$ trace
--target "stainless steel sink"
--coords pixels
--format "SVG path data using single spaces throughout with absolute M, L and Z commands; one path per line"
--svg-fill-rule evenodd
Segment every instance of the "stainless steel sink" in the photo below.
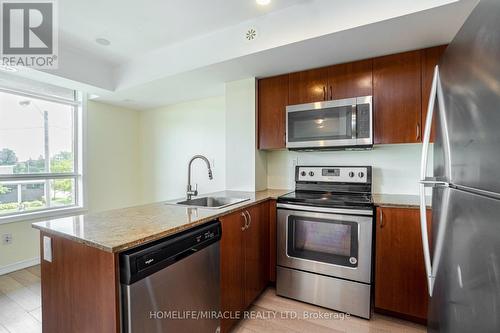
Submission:
M 193 199 L 181 201 L 173 203 L 167 203 L 182 206 L 203 208 L 218 209 L 224 208 L 232 205 L 240 203 L 251 199 L 247 198 L 222 197 L 221 197 L 202 197 Z

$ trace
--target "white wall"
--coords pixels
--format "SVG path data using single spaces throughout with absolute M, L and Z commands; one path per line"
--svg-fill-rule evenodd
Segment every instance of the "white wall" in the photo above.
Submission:
M 417 182 L 419 178 L 421 151 L 421 144 L 403 144 L 401 145 L 385 145 L 377 146 L 371 151 L 345 151 L 323 152 L 302 152 L 278 151 L 269 152 L 267 156 L 268 164 L 268 187 L 279 189 L 294 189 L 294 175 L 295 165 L 365 165 L 373 167 L 373 193 L 396 194 L 418 194 Z M 429 157 L 429 165 L 432 165 L 432 153 Z
M 137 205 L 141 195 L 140 188 L 141 182 L 139 172 L 139 116 L 140 112 L 94 102 L 88 102 L 87 145 L 87 175 L 88 209 L 92 212 Z
M 0 244 L 0 276 L 6 270 L 11 271 L 20 268 L 32 265 L 37 263 L 39 256 L 39 232 L 36 230 L 31 228 L 31 222 L 26 222 L 18 222 L 0 225 L 0 235 L 7 233 L 12 234 L 13 240 L 12 244 L 8 245 Z
M 140 198 L 139 157 L 139 112 L 93 102 L 89 102 L 87 110 L 87 183 L 88 207 L 90 212 L 118 208 L 137 204 Z M 0 234 L 9 233 L 13 234 L 13 243 L 9 245 L 0 245 L 0 274 L 6 270 L 10 270 L 26 263 L 34 263 L 39 257 L 39 232 L 31 227 L 32 221 L 24 221 L 0 225 Z
M 209 180 L 206 166 L 204 162 L 200 160 L 194 161 L 192 169 L 192 183 L 198 183 L 199 193 L 206 193 L 225 189 L 225 100 L 223 96 L 183 103 L 147 111 L 141 111 L 140 116 L 140 151 L 141 169 L 140 176 L 142 184 L 142 202 L 151 202 L 179 198 L 185 196 L 187 181 L 187 167 L 189 159 L 194 155 L 201 154 L 211 160 L 214 180 Z
M 267 167 L 266 153 L 256 149 L 256 85 L 255 78 L 250 78 L 226 83 L 225 92 L 226 108 L 226 188 L 230 190 L 252 191 L 266 189 L 267 185 L 266 171 Z

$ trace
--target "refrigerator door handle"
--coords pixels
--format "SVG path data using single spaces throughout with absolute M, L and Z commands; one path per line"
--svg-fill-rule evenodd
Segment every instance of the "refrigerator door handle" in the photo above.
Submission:
M 432 296 L 433 284 L 434 279 L 432 273 L 432 268 L 430 256 L 430 251 L 428 235 L 426 209 L 425 184 L 420 184 L 420 219 L 422 240 L 424 259 L 425 266 L 427 279 L 428 290 L 429 296 L 433 297 Z
M 434 72 L 430 95 L 429 99 L 427 115 L 424 132 L 423 141 L 421 160 L 420 189 L 420 216 L 421 232 L 423 248 L 424 260 L 427 278 L 428 291 L 430 296 L 432 296 L 433 282 L 428 235 L 427 225 L 425 187 L 430 185 L 431 186 L 437 185 L 435 181 L 426 178 L 427 172 L 428 153 L 430 142 L 430 137 L 435 101 L 437 93 L 437 89 L 439 68 L 436 65 Z
M 436 97 L 437 99 L 440 111 L 439 117 L 440 117 L 443 140 L 443 148 L 445 160 L 445 165 L 444 176 L 447 180 L 451 179 L 451 152 L 448 131 L 448 126 L 446 117 L 444 96 L 441 84 L 438 64 L 435 67 L 431 89 L 429 99 L 427 117 L 426 117 L 423 140 L 422 139 L 423 146 L 422 144 L 420 183 L 425 183 L 427 186 L 432 185 L 447 185 L 447 183 L 440 181 L 436 181 L 430 178 L 426 178 L 427 174 L 427 169 L 428 155 L 430 143 L 430 137 L 432 125 L 432 121 L 434 116 Z
M 434 112 L 435 98 L 436 100 L 439 70 L 437 64 L 435 67 L 431 89 L 428 105 L 427 115 L 424 132 L 423 141 L 421 160 L 421 168 L 420 181 L 426 180 L 427 170 L 428 153 L 430 142 L 430 136 Z

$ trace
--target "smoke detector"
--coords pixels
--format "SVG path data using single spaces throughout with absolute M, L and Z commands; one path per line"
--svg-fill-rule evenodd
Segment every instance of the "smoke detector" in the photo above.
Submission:
M 251 41 L 257 38 L 257 30 L 255 28 L 251 28 L 249 29 L 248 29 L 245 35 L 245 38 L 249 41 Z

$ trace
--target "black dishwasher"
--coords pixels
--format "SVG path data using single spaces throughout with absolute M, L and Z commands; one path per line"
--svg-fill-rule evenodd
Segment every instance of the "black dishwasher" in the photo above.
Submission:
M 123 331 L 128 333 L 149 332 L 153 333 L 174 332 L 219 332 L 220 323 L 217 315 L 220 310 L 220 275 L 219 271 L 220 255 L 219 243 L 221 236 L 221 225 L 219 221 L 214 221 L 203 225 L 145 245 L 130 250 L 120 254 L 120 267 Z

